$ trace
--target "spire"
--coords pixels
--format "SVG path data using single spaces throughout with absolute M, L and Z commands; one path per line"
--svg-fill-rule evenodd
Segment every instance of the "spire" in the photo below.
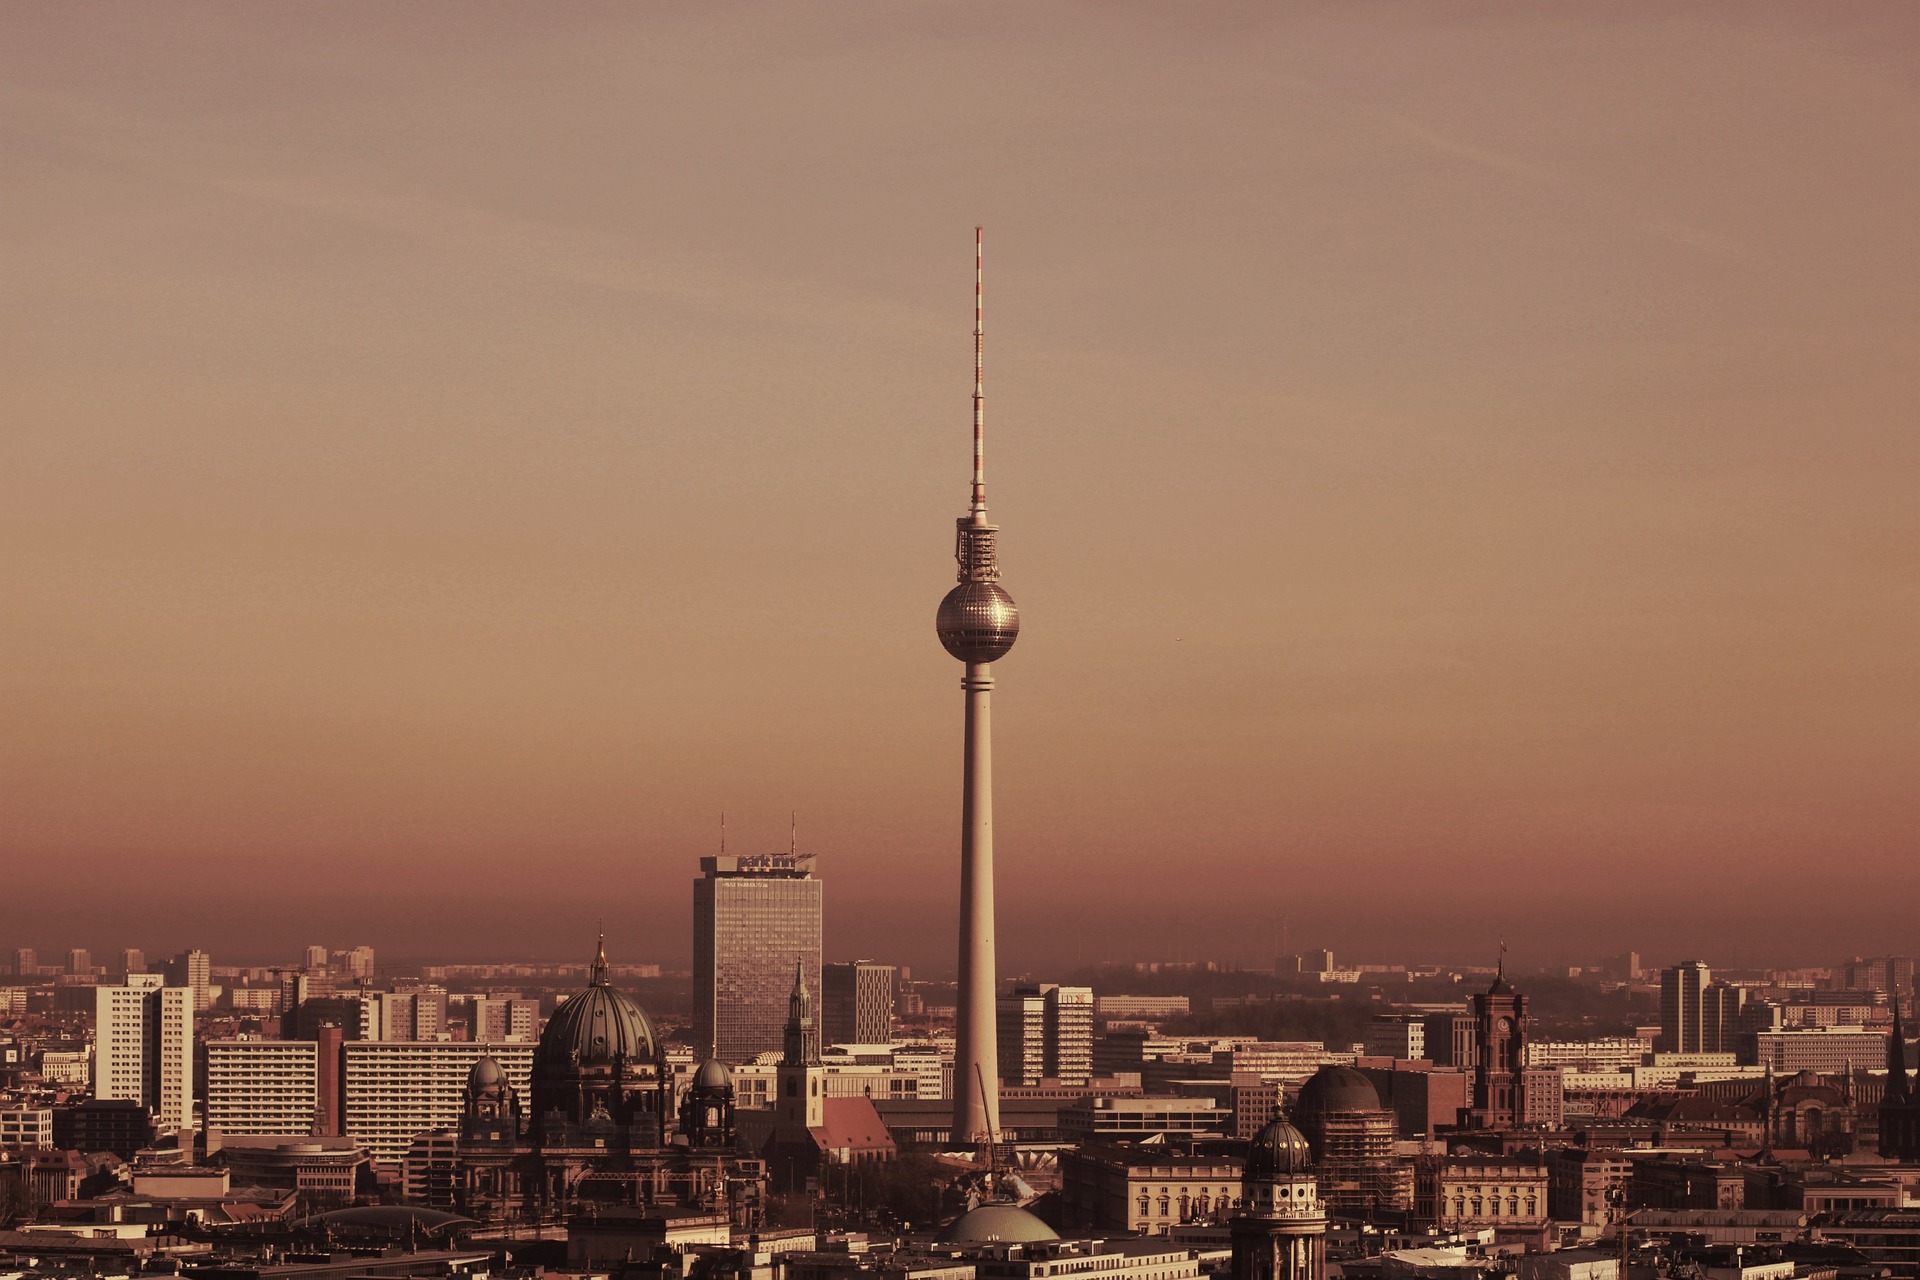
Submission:
M 784 1036 L 782 1066 L 812 1066 L 819 1062 L 819 1036 L 814 1020 L 810 993 L 805 982 L 803 961 L 796 960 L 795 982 L 789 1000 L 789 1014 Z
M 596 956 L 590 971 L 590 986 L 610 986 L 609 967 L 604 942 L 604 929 L 603 924 L 599 930 Z
M 982 521 L 985 517 L 983 347 L 984 334 L 983 315 L 983 228 L 976 226 L 976 321 L 974 336 L 973 447 L 973 474 L 970 513 Z
M 1910 1094 L 1909 1081 L 1905 1058 L 1905 1040 L 1897 992 L 1893 999 L 1893 1022 L 1887 1050 L 1887 1079 L 1884 1089 L 1884 1097 L 1890 1101 L 1907 1101 Z

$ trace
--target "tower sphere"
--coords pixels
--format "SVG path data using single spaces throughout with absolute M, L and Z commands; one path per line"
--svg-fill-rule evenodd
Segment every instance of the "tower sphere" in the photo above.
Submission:
M 967 663 L 990 663 L 1004 656 L 1013 646 L 1019 631 L 1018 609 L 1009 594 L 995 582 L 971 581 L 958 584 L 942 600 L 936 616 L 936 630 L 942 644 L 953 657 Z

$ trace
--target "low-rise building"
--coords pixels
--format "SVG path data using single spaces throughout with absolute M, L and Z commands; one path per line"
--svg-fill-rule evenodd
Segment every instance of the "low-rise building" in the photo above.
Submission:
M 1068 1140 L 1080 1143 L 1091 1142 L 1138 1141 L 1158 1135 L 1224 1132 L 1232 1118 L 1230 1110 L 1208 1097 L 1144 1096 L 1140 1097 L 1090 1096 L 1060 1108 L 1059 1125 Z
M 1415 1218 L 1436 1228 L 1456 1230 L 1491 1227 L 1499 1230 L 1538 1229 L 1549 1221 L 1549 1174 L 1546 1166 L 1533 1159 L 1492 1156 L 1423 1157 L 1415 1166 Z
M 1239 1199 L 1242 1162 L 1239 1158 L 1207 1155 L 1183 1156 L 1172 1152 L 1121 1146 L 1085 1145 L 1059 1155 L 1063 1217 L 1068 1233 L 1125 1232 L 1146 1235 L 1164 1234 L 1173 1226 L 1188 1222 L 1222 1220 Z
M 0 1146 L 30 1150 L 53 1147 L 53 1111 L 51 1107 L 24 1105 L 0 1107 Z

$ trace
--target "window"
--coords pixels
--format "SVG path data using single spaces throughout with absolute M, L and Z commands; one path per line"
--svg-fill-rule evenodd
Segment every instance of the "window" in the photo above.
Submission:
M 1168 1196 L 1163 1195 L 1158 1198 L 1158 1216 L 1165 1217 L 1168 1215 L 1170 1207 L 1170 1201 Z

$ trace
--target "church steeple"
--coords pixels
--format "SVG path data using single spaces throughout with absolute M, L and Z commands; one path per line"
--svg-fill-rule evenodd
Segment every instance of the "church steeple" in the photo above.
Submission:
M 1887 1078 L 1883 1095 L 1887 1100 L 1906 1101 L 1910 1098 L 1910 1086 L 1906 1064 L 1905 1041 L 1897 991 L 1893 997 L 1893 1021 L 1887 1049 Z
M 783 1038 L 783 1066 L 802 1067 L 819 1065 L 820 1057 L 820 1036 L 813 1012 L 812 998 L 805 982 L 804 963 L 796 961 L 795 983 L 789 999 L 789 1015 Z

